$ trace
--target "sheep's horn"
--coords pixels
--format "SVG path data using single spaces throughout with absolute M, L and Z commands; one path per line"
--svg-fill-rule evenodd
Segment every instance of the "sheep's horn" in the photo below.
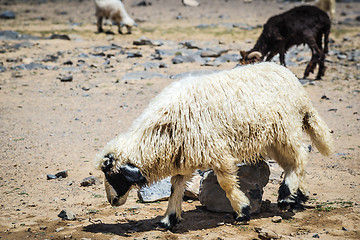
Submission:
M 246 57 L 249 59 L 256 57 L 257 59 L 261 59 L 262 58 L 262 54 L 260 52 L 256 51 L 252 52 Z

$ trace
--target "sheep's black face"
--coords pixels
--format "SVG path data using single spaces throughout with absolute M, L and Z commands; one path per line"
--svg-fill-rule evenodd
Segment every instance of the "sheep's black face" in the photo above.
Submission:
M 115 161 L 114 154 L 108 154 L 104 157 L 104 161 L 102 165 L 102 170 L 105 175 L 105 188 L 107 195 L 108 200 L 112 206 L 119 206 L 125 203 L 130 190 L 133 185 L 138 184 L 142 184 L 146 182 L 146 180 L 141 174 L 138 168 L 133 165 L 129 164 L 122 166 L 118 169 L 115 165 Z

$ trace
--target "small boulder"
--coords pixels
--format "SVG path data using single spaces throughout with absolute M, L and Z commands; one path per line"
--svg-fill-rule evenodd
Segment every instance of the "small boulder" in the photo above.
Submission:
M 94 185 L 100 182 L 100 181 L 97 177 L 93 176 L 90 176 L 85 178 L 80 182 L 80 186 L 84 186 L 83 187 Z
M 66 220 L 71 220 L 71 221 L 76 219 L 76 215 L 73 211 L 69 210 L 63 210 L 58 214 L 58 218 L 59 217 Z
M 257 165 L 247 165 L 243 164 L 239 166 L 238 172 L 238 176 L 240 185 L 240 189 L 244 192 L 249 199 L 251 208 L 250 213 L 259 213 L 262 200 L 263 190 L 269 180 L 270 172 L 268 164 L 264 161 L 260 161 Z M 202 205 L 206 207 L 208 210 L 218 212 L 233 212 L 233 208 L 232 208 L 229 200 L 227 199 L 225 191 L 221 188 L 213 171 L 207 171 L 204 175 L 200 188 L 199 199 Z
M 171 193 L 171 177 L 166 178 L 149 186 L 145 186 L 139 189 L 138 194 L 140 201 L 145 202 L 154 202 L 159 201 L 166 200 L 170 197 Z
M 186 185 L 184 195 L 185 196 L 189 198 L 196 199 L 198 199 L 199 195 L 200 188 L 200 184 L 202 179 L 202 176 L 197 172 Z

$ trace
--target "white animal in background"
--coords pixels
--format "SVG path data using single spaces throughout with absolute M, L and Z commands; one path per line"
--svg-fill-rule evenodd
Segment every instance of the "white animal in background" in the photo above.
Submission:
M 331 20 L 333 20 L 335 15 L 336 7 L 336 0 L 316 0 L 315 2 L 315 6 L 328 13 L 329 15 Z
M 118 25 L 118 31 L 121 35 L 122 33 L 121 28 L 123 24 L 127 29 L 127 33 L 129 33 L 130 35 L 133 26 L 137 26 L 136 22 L 130 17 L 125 8 L 123 4 L 120 0 L 95 0 L 97 23 L 98 32 L 103 32 L 102 24 L 103 22 L 103 18 L 112 20 L 114 22 Z

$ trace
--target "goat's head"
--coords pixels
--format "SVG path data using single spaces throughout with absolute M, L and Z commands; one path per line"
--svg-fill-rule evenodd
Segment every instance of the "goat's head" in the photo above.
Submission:
M 241 65 L 250 64 L 258 62 L 261 62 L 263 59 L 263 57 L 261 53 L 257 51 L 240 51 L 240 54 L 242 58 L 241 57 L 240 61 L 239 61 Z
M 105 175 L 105 188 L 108 200 L 111 205 L 115 206 L 119 206 L 124 204 L 131 189 L 135 185 L 140 185 L 145 184 L 146 180 L 141 173 L 139 169 L 135 166 L 129 163 L 119 166 L 118 166 L 116 162 L 115 155 L 110 153 L 103 157 L 101 168 Z

